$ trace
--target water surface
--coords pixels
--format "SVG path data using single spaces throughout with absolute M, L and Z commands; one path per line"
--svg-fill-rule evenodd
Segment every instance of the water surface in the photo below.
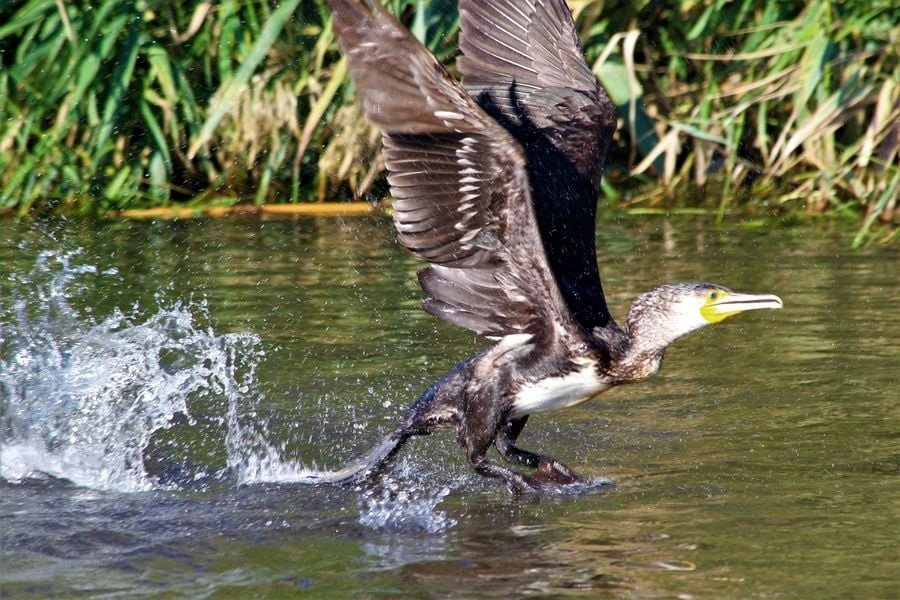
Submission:
M 660 282 L 705 279 L 746 291 L 778 293 L 786 309 L 746 314 L 681 340 L 669 351 L 662 373 L 646 384 L 619 388 L 576 408 L 532 417 L 521 445 L 552 454 L 584 475 L 614 478 L 614 490 L 578 497 L 523 499 L 471 473 L 451 433 L 413 441 L 383 478 L 355 489 L 316 488 L 285 482 L 309 466 L 338 466 L 380 439 L 422 389 L 485 342 L 420 312 L 415 262 L 397 249 L 388 219 L 239 220 L 168 223 L 0 223 L 0 595 L 280 595 L 301 592 L 318 597 L 484 597 L 502 595 L 613 597 L 897 597 L 898 467 L 897 393 L 900 314 L 896 309 L 898 254 L 885 248 L 849 254 L 845 239 L 809 230 L 716 228 L 697 221 L 606 221 L 597 235 L 602 274 L 614 313 L 621 321 L 632 298 Z

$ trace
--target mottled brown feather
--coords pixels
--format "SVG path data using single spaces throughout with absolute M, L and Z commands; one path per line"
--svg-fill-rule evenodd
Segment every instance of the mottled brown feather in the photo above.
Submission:
M 429 297 L 422 306 L 426 311 L 449 322 L 492 337 L 525 332 L 546 343 L 557 338 L 561 329 L 575 326 L 550 272 L 536 223 L 523 151 L 514 138 L 479 106 L 413 36 L 375 0 L 327 0 L 333 12 L 334 29 L 346 57 L 366 117 L 383 129 L 385 157 L 394 201 L 394 216 L 400 243 L 412 254 L 433 264 L 419 275 L 421 283 Z

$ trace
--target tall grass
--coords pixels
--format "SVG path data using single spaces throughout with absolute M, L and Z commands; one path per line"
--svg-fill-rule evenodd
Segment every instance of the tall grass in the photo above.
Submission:
M 863 215 L 864 222 L 855 243 L 863 242 L 875 220 L 892 221 L 900 188 L 900 170 L 897 162 L 900 145 L 900 35 L 890 1 L 835 3 L 817 0 L 808 3 L 708 0 L 678 4 L 646 2 L 620 12 L 593 2 L 580 2 L 584 37 L 597 74 L 619 104 L 631 177 L 652 174 L 655 185 L 628 202 L 649 205 L 670 201 L 674 191 L 691 187 L 706 191 L 705 200 L 716 200 L 719 216 L 742 200 L 758 209 L 801 209 L 810 213 L 849 213 Z M 610 38 L 608 31 L 624 32 Z
M 173 203 L 292 202 L 384 193 L 379 135 L 362 118 L 346 76 L 346 65 L 336 50 L 323 0 L 191 0 L 175 3 L 152 0 L 15 0 L 0 5 L 0 208 L 21 213 L 52 211 L 91 213 Z M 620 109 L 621 124 L 606 185 L 607 195 L 623 205 L 645 209 L 700 204 L 721 215 L 736 210 L 855 214 L 862 224 L 860 242 L 877 222 L 893 220 L 900 186 L 897 155 L 900 144 L 900 39 L 889 0 L 755 2 L 751 0 L 705 0 L 612 2 L 572 0 L 590 64 Z M 441 59 L 452 66 L 458 23 L 455 0 L 391 0 L 386 2 Z
M 0 191 L 0 208 L 15 207 L 17 211 L 60 210 L 95 213 L 118 208 L 152 205 L 196 197 L 267 198 L 285 194 L 296 201 L 301 189 L 302 169 L 315 170 L 298 150 L 297 140 L 324 134 L 305 126 L 312 109 L 327 93 L 335 94 L 341 87 L 339 80 L 328 85 L 333 61 L 323 3 L 287 0 L 279 5 L 255 0 L 196 1 L 177 3 L 154 0 L 134 1 L 32 0 L 7 4 L 0 19 Z

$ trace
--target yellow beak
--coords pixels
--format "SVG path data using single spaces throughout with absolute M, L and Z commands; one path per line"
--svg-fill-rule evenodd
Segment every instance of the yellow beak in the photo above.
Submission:
M 747 294 L 730 292 L 721 294 L 715 299 L 708 299 L 700 310 L 702 316 L 710 323 L 717 323 L 729 317 L 745 311 L 763 309 L 780 309 L 784 306 L 782 300 L 777 296 L 770 294 Z

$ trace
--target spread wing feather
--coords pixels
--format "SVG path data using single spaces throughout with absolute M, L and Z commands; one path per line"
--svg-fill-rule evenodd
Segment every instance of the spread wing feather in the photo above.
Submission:
M 394 200 L 394 218 L 400 243 L 415 256 L 432 264 L 420 273 L 420 282 L 429 297 L 422 305 L 426 311 L 446 321 L 492 337 L 525 332 L 543 340 L 558 333 L 554 323 L 574 325 L 550 272 L 536 223 L 523 151 L 519 144 L 466 93 L 423 46 L 375 0 L 328 0 L 333 13 L 333 26 L 346 57 L 363 108 L 369 119 L 383 129 L 385 158 Z
M 603 294 L 596 259 L 594 224 L 600 179 L 609 142 L 615 130 L 615 110 L 585 62 L 573 20 L 564 0 L 460 0 L 460 46 L 464 54 L 457 60 L 465 88 L 485 110 L 511 133 L 525 151 L 537 219 L 551 268 L 575 320 L 587 330 L 613 324 Z

